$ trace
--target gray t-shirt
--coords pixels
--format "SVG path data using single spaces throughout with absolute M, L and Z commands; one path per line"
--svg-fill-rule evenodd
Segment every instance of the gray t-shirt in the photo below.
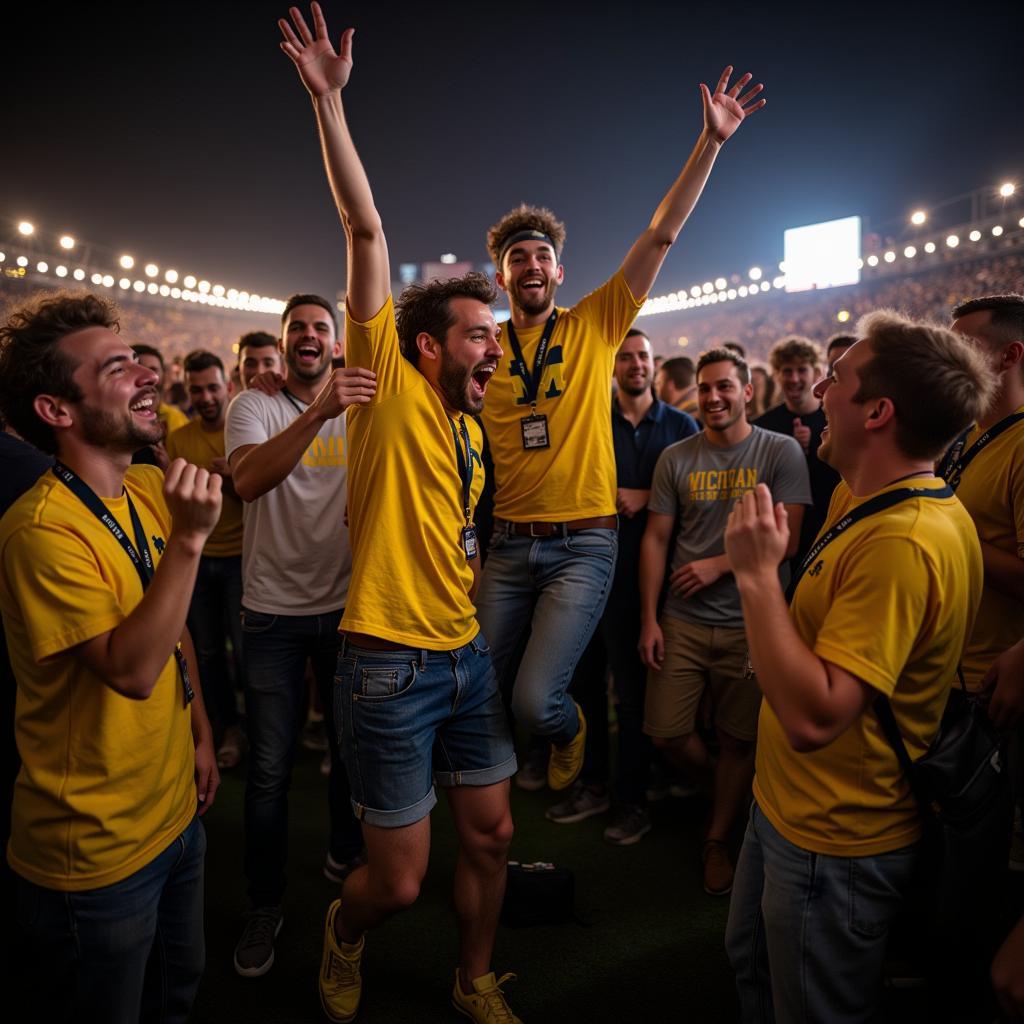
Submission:
M 760 483 L 768 484 L 775 502 L 809 505 L 812 501 L 806 461 L 799 443 L 791 437 L 754 427 L 750 435 L 738 444 L 724 449 L 707 443 L 705 431 L 665 448 L 656 465 L 648 507 L 649 511 L 676 517 L 677 539 L 671 562 L 672 571 L 689 562 L 723 554 L 726 523 L 735 500 Z M 742 628 L 743 622 L 739 595 L 732 573 L 727 574 L 687 599 L 668 593 L 664 607 L 664 614 L 703 625 Z
M 267 614 L 314 615 L 342 609 L 346 603 L 351 567 L 351 553 L 344 519 L 347 475 L 347 453 L 345 415 L 327 421 L 290 474 L 275 488 L 244 507 L 243 576 L 243 606 Z M 253 390 L 242 392 L 228 407 L 225 430 L 225 450 L 228 457 L 240 447 L 262 443 L 279 433 L 299 415 L 299 410 L 283 392 L 272 397 Z

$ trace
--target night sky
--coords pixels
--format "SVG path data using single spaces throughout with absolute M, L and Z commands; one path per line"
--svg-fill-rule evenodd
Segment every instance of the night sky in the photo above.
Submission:
M 491 221 L 520 200 L 550 205 L 568 224 L 562 301 L 572 301 L 611 274 L 681 167 L 702 124 L 698 81 L 713 83 L 727 62 L 765 82 L 767 103 L 723 150 L 705 196 L 667 262 L 655 293 L 780 259 L 783 228 L 857 213 L 896 225 L 915 207 L 1007 179 L 1024 186 L 1024 134 L 1022 121 L 1024 4 L 962 3 L 958 12 L 895 2 L 879 5 L 735 8 L 720 5 L 406 4 L 324 4 L 333 40 L 350 24 L 356 27 L 354 74 L 345 95 L 348 116 L 384 219 L 393 263 L 433 261 L 445 250 L 472 261 L 485 261 L 484 234 Z M 33 220 L 42 232 L 63 232 L 232 287 L 281 296 L 303 289 L 331 295 L 344 286 L 344 244 L 321 169 L 311 108 L 289 60 L 279 51 L 276 19 L 286 6 L 262 2 L 85 6 L 49 17 L 43 4 L 4 14 L 0 218 Z

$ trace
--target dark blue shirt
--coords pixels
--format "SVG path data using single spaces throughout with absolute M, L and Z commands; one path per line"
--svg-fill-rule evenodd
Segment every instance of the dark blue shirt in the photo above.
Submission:
M 650 489 L 656 464 L 661 453 L 668 446 L 699 432 L 698 424 L 691 416 L 655 399 L 643 419 L 635 427 L 619 410 L 617 400 L 613 398 L 611 415 L 618 488 Z M 621 516 L 619 522 L 619 551 L 615 577 L 630 578 L 632 587 L 636 587 L 640 545 L 646 524 L 647 514 L 645 508 L 631 519 Z

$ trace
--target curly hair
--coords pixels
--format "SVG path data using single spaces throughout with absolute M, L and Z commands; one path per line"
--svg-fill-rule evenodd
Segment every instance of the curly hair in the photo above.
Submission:
M 786 363 L 809 363 L 816 368 L 823 364 L 823 354 L 820 346 L 810 339 L 800 336 L 789 336 L 775 343 L 769 354 L 769 362 L 773 371 L 777 373 Z
M 450 307 L 450 299 L 463 297 L 473 299 L 490 306 L 497 298 L 496 288 L 486 275 L 475 271 L 460 277 L 432 281 L 426 284 L 409 286 L 401 294 L 395 306 L 396 323 L 402 355 L 416 367 L 420 358 L 416 338 L 423 332 L 444 344 L 448 330 L 456 321 Z
M 501 218 L 487 233 L 487 249 L 492 261 L 498 269 L 504 245 L 507 239 L 524 230 L 534 230 L 542 232 L 550 238 L 554 244 L 556 257 L 560 258 L 566 235 L 565 227 L 548 208 L 520 204 Z
M 886 396 L 893 404 L 896 414 L 895 440 L 901 452 L 909 458 L 936 459 L 960 432 L 983 413 L 995 392 L 996 379 L 979 349 L 965 337 L 939 325 L 911 320 L 892 310 L 883 309 L 864 315 L 858 324 L 857 333 L 870 348 L 873 358 L 858 369 L 859 386 L 853 400 L 859 403 Z
M 55 454 L 57 450 L 56 434 L 37 415 L 34 408 L 35 397 L 43 393 L 78 402 L 84 395 L 73 377 L 78 365 L 60 348 L 60 342 L 68 335 L 90 327 L 102 327 L 114 331 L 119 331 L 119 312 L 114 304 L 95 295 L 61 291 L 41 294 L 10 311 L 0 330 L 0 414 L 23 438 L 46 453 Z

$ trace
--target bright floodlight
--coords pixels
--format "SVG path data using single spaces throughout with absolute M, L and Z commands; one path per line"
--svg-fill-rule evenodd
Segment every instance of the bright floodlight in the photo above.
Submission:
M 925 223 L 927 219 L 927 215 L 925 211 L 922 210 L 918 210 L 913 212 L 910 219 L 912 224 L 916 226 L 919 226 Z
M 18 266 L 24 268 L 28 266 L 28 261 L 27 257 L 23 256 L 19 256 L 16 261 Z
M 76 268 L 73 272 L 73 276 L 75 280 L 80 281 L 85 280 L 86 273 L 84 269 L 80 268 Z
M 55 272 L 57 276 L 62 278 L 67 276 L 68 270 L 66 266 L 62 265 L 58 265 L 55 269 Z
M 195 288 L 197 283 L 197 279 L 192 275 L 187 275 L 183 281 L 185 288 L 190 290 Z
M 225 293 L 225 289 L 223 285 L 217 284 L 212 287 L 212 292 L 214 296 L 219 297 L 223 297 Z
M 949 248 L 954 248 L 958 246 L 960 241 L 958 235 L 952 234 L 946 237 L 946 243 Z
M 849 311 L 842 309 L 837 314 L 837 321 L 841 323 L 845 323 L 849 321 L 851 315 Z
M 714 287 L 712 282 L 705 282 L 702 287 L 703 294 L 709 294 L 714 291 Z
M 1000 225 L 996 225 L 992 227 L 991 232 L 994 237 L 998 237 L 1002 235 L 1004 228 Z
M 164 275 L 165 281 L 171 284 L 175 284 L 178 279 L 178 271 L 169 268 Z
M 153 263 L 149 263 L 144 267 L 144 271 L 147 277 L 156 277 L 159 272 L 159 269 L 157 265 Z
M 73 249 L 76 243 L 74 237 L 67 234 L 60 236 L 59 243 L 63 249 L 68 250 Z
M 49 268 L 47 262 L 41 261 L 37 264 L 36 268 L 39 273 L 44 274 L 48 272 Z
M 137 292 L 144 292 L 146 287 L 145 282 L 140 280 L 136 280 L 133 284 L 133 289 Z
M 903 252 L 904 257 L 910 259 L 915 257 L 917 253 L 916 247 L 912 246 L 907 246 Z
M 1001 185 L 999 191 L 1000 196 L 1004 197 L 1004 198 L 1012 196 L 1015 192 L 1015 183 L 1008 182 Z
M 755 281 L 759 281 L 762 276 L 762 272 L 761 268 L 757 267 L 751 267 L 748 273 L 750 280 Z
M 884 253 L 884 259 L 886 263 L 893 263 L 896 258 L 895 252 L 890 250 Z
M 211 286 L 209 282 L 205 280 L 201 280 L 198 284 L 198 291 L 204 295 L 210 291 Z
M 445 253 L 440 256 L 440 263 L 448 265 L 453 264 L 457 262 L 457 256 L 452 253 Z
M 34 226 L 31 222 L 23 221 L 18 223 L 18 232 L 24 236 L 31 236 L 36 231 Z
M 981 240 L 981 232 L 977 230 L 972 230 L 969 235 L 969 240 L 975 242 Z
M 867 264 L 872 267 L 877 266 L 879 261 L 877 255 L 872 254 L 867 257 Z
M 936 249 L 936 246 L 934 242 L 928 241 L 924 247 L 924 251 L 929 254 L 934 253 Z
M 109 288 L 113 287 L 114 281 L 113 275 L 107 274 L 103 276 L 101 284 L 102 283 L 105 287 Z
M 124 290 L 129 290 L 131 287 L 131 280 L 126 277 L 120 279 L 118 283 L 120 288 Z
M 698 285 L 693 285 L 690 290 L 690 295 L 694 298 L 699 298 L 701 294 L 701 287 Z
M 127 254 L 120 257 L 119 264 L 123 269 L 128 270 L 132 269 L 134 267 L 135 261 L 133 257 Z
M 724 278 L 720 277 L 715 280 L 715 286 L 716 290 L 721 291 L 727 287 L 727 282 Z
M 826 288 L 859 283 L 861 276 L 856 264 L 861 251 L 861 219 L 853 216 L 827 222 L 788 229 L 784 232 L 784 257 L 787 292 Z

